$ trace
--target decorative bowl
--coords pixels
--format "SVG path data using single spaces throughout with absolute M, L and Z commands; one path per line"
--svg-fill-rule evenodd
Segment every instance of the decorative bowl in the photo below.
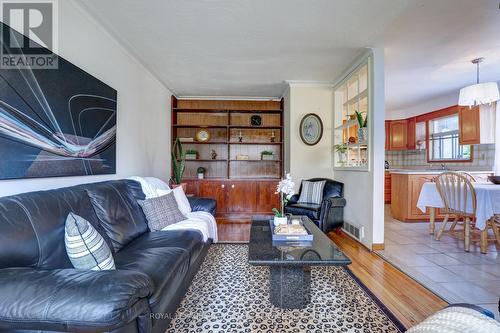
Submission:
M 500 184 L 500 176 L 488 176 L 488 180 L 493 183 L 496 184 Z

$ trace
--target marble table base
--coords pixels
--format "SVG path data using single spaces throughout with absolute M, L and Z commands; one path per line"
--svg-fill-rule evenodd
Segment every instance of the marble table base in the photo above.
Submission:
M 311 300 L 310 288 L 311 282 L 311 276 L 310 267 L 306 266 L 270 266 L 270 300 L 273 305 L 281 308 L 290 309 L 304 309 Z

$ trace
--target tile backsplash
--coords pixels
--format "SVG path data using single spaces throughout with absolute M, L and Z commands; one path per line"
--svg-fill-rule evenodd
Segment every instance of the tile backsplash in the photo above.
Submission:
M 430 167 L 434 166 L 439 167 L 441 163 L 427 163 L 427 156 L 425 148 L 424 150 L 391 151 L 386 151 L 385 158 L 389 163 L 391 168 L 405 167 Z M 488 171 L 493 169 L 495 152 L 495 144 L 482 144 L 478 145 L 473 145 L 473 162 L 453 163 L 445 163 L 447 167 L 454 169 L 455 168 L 462 168 L 479 169 Z

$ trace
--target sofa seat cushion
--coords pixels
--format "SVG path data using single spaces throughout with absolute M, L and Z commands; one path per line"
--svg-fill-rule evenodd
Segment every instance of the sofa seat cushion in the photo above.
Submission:
M 145 249 L 169 247 L 174 247 L 183 249 L 189 252 L 191 261 L 194 261 L 202 250 L 203 240 L 203 236 L 198 231 L 192 230 L 170 230 L 166 231 L 149 232 L 142 235 L 128 245 L 121 251 L 140 251 Z
M 304 215 L 314 220 L 318 220 L 320 217 L 321 209 L 320 211 L 321 206 L 320 204 L 302 203 L 296 203 L 294 204 L 290 204 L 286 206 L 285 211 L 286 213 L 294 215 Z
M 125 249 L 115 254 L 115 263 L 117 270 L 127 270 L 144 273 L 153 281 L 154 290 L 152 295 L 148 301 L 151 307 L 168 301 L 177 290 L 186 276 L 189 269 L 190 257 L 188 250 L 178 247 L 150 247 L 152 248 L 132 249 Z

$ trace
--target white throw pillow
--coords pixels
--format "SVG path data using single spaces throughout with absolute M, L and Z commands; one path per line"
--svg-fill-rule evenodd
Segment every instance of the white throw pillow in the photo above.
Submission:
M 165 195 L 171 192 L 173 192 L 179 209 L 184 216 L 192 211 L 189 201 L 186 195 L 181 186 L 177 187 L 172 190 L 162 190 L 158 189 L 157 191 L 159 196 Z
M 80 270 L 115 270 L 115 265 L 111 250 L 103 238 L 89 222 L 83 218 L 75 214 L 70 212 L 67 217 L 65 227 L 65 243 L 67 254 L 74 267 Z

